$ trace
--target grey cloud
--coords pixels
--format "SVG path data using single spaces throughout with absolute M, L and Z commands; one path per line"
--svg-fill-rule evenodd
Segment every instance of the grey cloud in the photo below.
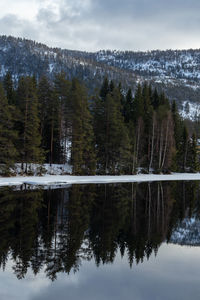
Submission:
M 197 13 L 200 8 L 200 2 L 196 0 L 185 1 L 179 0 L 167 0 L 169 1 L 163 0 L 123 0 L 125 1 L 117 0 L 92 0 L 94 11 L 100 12 L 105 14 L 122 15 L 131 15 L 139 18 L 143 15 L 151 17 L 157 15 L 155 14 L 160 14 L 165 15 L 171 13 L 173 14 L 174 11 L 179 12 L 185 12 L 192 11 Z
M 20 35 L 26 35 L 26 37 L 32 38 L 50 45 L 65 48 L 87 50 L 96 50 L 101 48 L 138 50 L 162 49 L 169 48 L 198 47 L 198 40 L 200 21 L 199 13 L 200 7 L 200 1 L 196 0 L 170 0 L 166 1 L 162 0 L 71 0 L 58 0 L 53 2 L 54 6 L 48 5 L 43 5 L 43 1 L 39 0 L 41 8 L 38 12 L 36 22 L 20 20 L 16 17 L 10 16 L 0 20 L 1 30 L 2 33 Z
M 18 36 L 29 37 L 30 37 L 31 35 L 32 39 L 37 39 L 37 35 L 38 29 L 30 22 L 26 20 L 19 19 L 16 15 L 10 14 L 0 19 L 0 32 L 1 34 L 12 35 L 18 37 Z
M 106 265 L 102 266 L 97 269 L 93 262 L 85 263 L 75 275 L 71 274 L 69 278 L 67 274 L 59 275 L 58 280 L 47 287 L 42 289 L 39 293 L 31 298 L 31 300 L 51 300 L 58 299 L 62 300 L 66 299 L 75 300 L 92 300 L 111 299 L 120 300 L 124 299 L 129 300 L 142 300 L 146 299 L 150 300 L 159 299 L 165 300 L 172 299 L 196 299 L 196 295 L 199 295 L 200 289 L 198 282 L 199 269 L 196 265 L 195 255 L 188 263 L 184 263 L 187 259 L 187 253 L 183 251 L 181 259 L 177 259 L 171 247 L 164 246 L 161 251 L 166 251 L 164 255 L 161 253 L 158 260 L 151 256 L 148 262 L 145 261 L 144 264 L 134 265 L 132 270 L 128 264 L 128 259 L 124 259 L 116 258 L 114 264 Z M 190 284 L 187 284 L 189 279 Z

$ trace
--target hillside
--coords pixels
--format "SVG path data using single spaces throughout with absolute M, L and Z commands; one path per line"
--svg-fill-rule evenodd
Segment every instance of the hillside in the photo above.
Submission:
M 151 82 L 152 86 L 164 91 L 171 100 L 175 99 L 183 113 L 184 117 L 190 116 L 192 118 L 198 108 L 198 104 L 200 97 L 200 50 L 175 50 L 140 52 L 103 50 L 95 53 L 67 50 L 63 50 L 59 48 L 51 48 L 39 43 L 29 40 L 4 36 L 0 36 L 0 77 L 3 77 L 7 71 L 11 72 L 16 80 L 23 75 L 34 75 L 38 78 L 44 74 L 52 79 L 55 73 L 64 71 L 69 79 L 76 77 L 85 82 L 88 88 L 92 91 L 102 80 L 106 75 L 117 82 L 121 82 L 124 88 L 132 87 L 134 91 L 135 83 L 147 81 Z

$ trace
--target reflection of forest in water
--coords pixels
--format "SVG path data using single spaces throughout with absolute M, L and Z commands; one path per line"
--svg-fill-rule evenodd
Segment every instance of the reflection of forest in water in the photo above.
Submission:
M 139 183 L 96 185 L 74 185 L 67 189 L 50 190 L 14 191 L 8 188 L 0 190 L 0 263 L 3 270 L 6 266 L 7 262 L 11 257 L 14 262 L 13 271 L 19 279 L 25 277 L 29 266 L 36 275 L 44 268 L 47 276 L 54 281 L 57 273 L 75 271 L 79 269 L 82 260 L 90 260 L 94 258 L 97 266 L 103 263 L 113 262 L 119 249 L 122 256 L 127 253 L 130 264 L 142 262 L 145 257 L 148 259 L 152 252 L 156 254 L 162 242 L 170 240 L 172 233 L 184 218 L 194 216 L 198 219 L 200 202 L 199 198 L 200 188 L 200 182 L 155 182 L 153 183 Z

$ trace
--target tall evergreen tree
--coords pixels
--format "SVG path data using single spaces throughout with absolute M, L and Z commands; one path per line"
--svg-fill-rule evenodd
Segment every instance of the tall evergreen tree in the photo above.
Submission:
M 71 82 L 69 82 L 66 78 L 66 74 L 63 72 L 60 73 L 55 76 L 54 84 L 55 94 L 57 97 L 59 113 L 59 125 L 60 147 L 60 155 L 59 153 L 61 163 L 65 163 L 67 159 L 67 146 L 69 143 L 72 127 L 72 122 L 71 124 L 72 116 L 72 103 L 70 97 Z
M 191 172 L 197 172 L 198 170 L 198 162 L 197 155 L 198 157 L 197 144 L 196 136 L 197 135 L 193 134 L 189 142 L 188 152 L 187 163 L 189 168 Z
M 123 107 L 123 114 L 125 123 L 129 123 L 129 122 L 131 119 L 131 117 L 133 113 L 133 100 L 132 93 L 131 89 L 129 89 L 126 95 L 125 100 Z
M 17 99 L 21 114 L 21 118 L 18 123 L 19 129 L 19 141 L 18 148 L 20 152 L 20 156 L 22 163 L 22 168 L 25 162 L 25 171 L 28 172 L 28 163 L 41 163 L 43 160 L 43 152 L 40 146 L 41 144 L 40 123 L 39 119 L 38 102 L 37 93 L 34 82 L 32 77 L 22 77 L 19 82 L 17 93 Z
M 152 98 L 151 99 L 151 103 L 152 105 L 155 110 L 158 108 L 159 104 L 159 95 L 157 89 L 155 88 L 153 92 Z
M 46 158 L 46 162 L 51 163 L 49 164 L 56 163 L 60 163 L 62 155 L 62 150 L 60 136 L 60 101 L 52 86 L 46 77 L 42 77 L 39 82 L 38 89 L 39 112 L 40 120 L 40 131 L 42 139 L 41 146 L 45 153 Z
M 128 130 L 125 125 L 124 120 L 122 115 L 121 100 L 121 94 L 119 88 L 115 88 L 112 93 L 108 92 L 105 98 L 101 96 L 103 88 L 105 85 L 104 81 L 100 93 L 101 98 L 96 98 L 94 113 L 94 127 L 95 131 L 97 152 L 98 164 L 98 168 L 100 173 L 113 174 L 128 171 L 126 172 L 130 172 L 130 143 L 128 135 Z
M 133 120 L 136 125 L 140 117 L 143 118 L 144 116 L 144 105 L 142 92 L 142 88 L 140 84 L 137 87 L 133 103 Z
M 8 99 L 8 104 L 10 105 L 15 104 L 15 93 L 13 83 L 12 76 L 10 72 L 7 72 L 7 73 L 4 78 L 3 82 L 3 86 L 5 90 L 7 99 Z
M 107 77 L 106 76 L 101 87 L 100 92 L 100 96 L 102 100 L 106 100 L 105 99 L 107 95 L 110 91 L 110 89 L 109 82 Z
M 180 170 L 180 158 L 182 150 L 182 138 L 183 126 L 183 122 L 179 114 L 176 103 L 177 102 L 173 101 L 171 107 L 172 114 L 174 126 L 174 130 L 175 148 L 176 149 L 175 154 L 173 160 L 173 170 L 176 171 Z
M 189 140 L 189 136 L 187 126 L 186 128 L 185 123 L 182 130 L 180 145 L 180 146 L 177 159 L 178 159 L 178 163 L 179 171 L 186 172 L 187 170 L 187 160 L 188 154 Z
M 8 175 L 10 172 L 10 168 L 13 167 L 17 159 L 17 151 L 15 147 L 15 143 L 17 138 L 17 133 L 14 129 L 13 126 L 11 110 L 11 106 L 9 106 L 8 101 L 6 97 L 1 82 L 0 85 L 0 173 L 4 175 Z
M 71 143 L 72 141 L 71 150 L 71 160 L 73 168 L 73 174 L 82 175 L 86 174 L 89 175 L 94 174 L 96 170 L 95 152 L 94 145 L 94 138 L 92 124 L 92 119 L 91 114 L 88 107 L 88 101 L 86 92 L 84 86 L 81 85 L 77 79 L 73 79 L 72 83 L 71 92 L 71 103 L 73 111 L 72 124 L 72 134 Z

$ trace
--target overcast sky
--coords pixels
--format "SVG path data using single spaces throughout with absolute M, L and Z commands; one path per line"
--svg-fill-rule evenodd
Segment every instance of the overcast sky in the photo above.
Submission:
M 200 48 L 200 0 L 89 0 L 0 0 L 0 34 L 10 35 L 32 39 L 46 44 L 49 46 L 80 50 L 93 51 L 103 49 L 138 50 L 171 49 Z

